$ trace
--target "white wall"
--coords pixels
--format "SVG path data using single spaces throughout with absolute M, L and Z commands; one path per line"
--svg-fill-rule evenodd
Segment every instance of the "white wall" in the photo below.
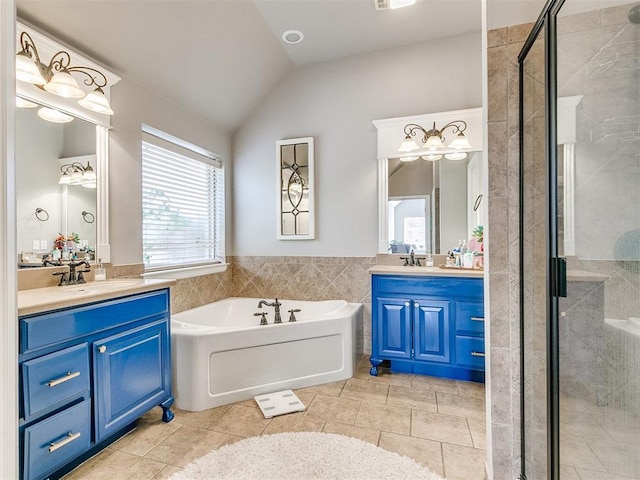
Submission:
M 358 55 L 299 68 L 270 95 L 234 136 L 233 213 L 234 236 L 230 253 L 241 255 L 375 256 L 377 250 L 376 130 L 371 120 L 432 112 L 478 107 L 481 103 L 481 36 L 478 32 L 470 34 Z M 316 142 L 316 241 L 276 241 L 275 144 L 277 140 L 312 135 Z
M 440 253 L 444 253 L 457 247 L 460 240 L 469 240 L 469 235 L 467 227 L 468 208 L 472 208 L 467 197 L 467 160 L 460 161 L 440 160 L 439 180 L 440 184 Z
M 231 134 L 194 116 L 179 107 L 123 78 L 111 91 L 111 105 L 116 114 L 112 118 L 112 129 L 110 133 L 110 189 L 109 193 L 110 223 L 111 263 L 116 264 L 142 263 L 141 166 L 141 124 L 147 124 L 222 156 L 228 183 L 230 182 L 231 144 Z

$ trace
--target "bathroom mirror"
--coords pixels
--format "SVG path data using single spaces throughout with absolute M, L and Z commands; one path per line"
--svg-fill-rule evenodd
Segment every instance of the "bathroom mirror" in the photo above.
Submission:
M 110 263 L 108 188 L 109 168 L 108 156 L 110 115 L 88 109 L 79 104 L 76 98 L 67 98 L 53 94 L 28 82 L 16 80 L 16 127 L 15 136 L 17 248 L 19 266 L 34 267 L 41 263 L 43 255 L 52 252 L 56 238 L 63 235 L 65 239 L 77 233 L 78 244 L 94 250 L 94 257 Z M 20 22 L 16 22 L 16 45 L 21 45 L 20 36 L 26 32 L 37 45 L 41 56 L 47 60 L 63 50 L 70 54 L 74 64 L 100 70 L 108 81 L 102 92 L 108 99 L 111 87 L 121 79 L 80 53 L 63 45 L 51 37 Z M 58 183 L 62 174 L 62 166 L 69 176 L 92 169 L 96 179 L 90 185 L 80 186 L 76 185 L 63 187 Z M 38 113 L 44 107 L 69 123 L 54 123 L 43 119 L 45 112 Z M 92 86 L 83 81 L 78 85 L 88 93 L 92 90 Z M 22 252 L 26 253 L 26 261 L 22 262 Z
M 65 238 L 76 237 L 78 246 L 93 259 L 97 241 L 97 180 L 85 174 L 85 180 L 62 185 L 58 183 L 64 171 L 69 177 L 75 172 L 96 172 L 98 168 L 96 152 L 96 125 L 76 118 L 67 123 L 54 123 L 43 119 L 37 114 L 42 105 L 36 105 L 31 108 L 17 108 L 15 112 L 16 198 L 17 230 L 17 243 L 20 267 L 41 266 L 43 254 L 51 253 L 56 238 L 62 234 Z
M 457 246 L 459 240 L 470 240 L 474 228 L 482 224 L 484 208 L 483 181 L 484 163 L 482 150 L 483 132 L 481 108 L 462 110 L 378 120 L 373 122 L 378 131 L 378 210 L 379 214 L 378 253 L 407 254 L 412 248 L 416 254 L 444 254 Z M 403 154 L 399 149 L 407 134 L 406 126 L 419 126 L 426 130 L 446 127 L 449 123 L 466 124 L 464 135 L 471 146 L 459 151 L 449 146 L 434 154 L 427 147 L 418 128 L 418 135 L 409 136 L 418 142 L 418 150 Z M 453 127 L 442 131 L 442 140 L 449 144 L 458 132 Z M 462 159 L 456 160 L 447 157 L 458 158 L 461 152 L 465 154 Z
M 387 222 L 381 235 L 385 236 L 388 243 L 387 252 L 378 253 L 408 253 L 412 248 L 416 254 L 437 253 L 445 253 L 457 246 L 459 240 L 468 240 L 474 228 L 481 224 L 483 203 L 481 174 L 482 170 L 482 152 L 469 152 L 467 158 L 460 160 L 425 161 L 420 158 L 409 163 L 398 158 L 380 160 L 386 163 L 387 178 L 386 213 Z M 381 190 L 385 190 L 385 185 L 381 185 Z
M 276 142 L 277 193 L 278 207 L 278 240 L 306 240 L 315 238 L 314 185 L 314 143 L 312 137 L 299 138 L 284 140 Z

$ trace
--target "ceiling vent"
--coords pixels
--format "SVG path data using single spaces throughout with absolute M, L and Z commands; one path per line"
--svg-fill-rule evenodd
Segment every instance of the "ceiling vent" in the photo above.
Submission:
M 374 0 L 374 3 L 376 10 L 380 10 L 395 9 L 413 5 L 415 4 L 417 0 Z

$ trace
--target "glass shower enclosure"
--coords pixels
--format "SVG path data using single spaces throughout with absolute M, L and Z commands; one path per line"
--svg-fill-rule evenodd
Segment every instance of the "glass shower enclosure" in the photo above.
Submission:
M 519 57 L 520 81 L 521 340 L 522 479 L 611 480 L 640 479 L 640 3 L 588 2 L 581 0 L 549 0 Z

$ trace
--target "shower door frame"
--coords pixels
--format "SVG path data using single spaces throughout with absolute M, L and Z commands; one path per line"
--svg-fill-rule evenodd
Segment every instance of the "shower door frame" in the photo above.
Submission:
M 560 411 L 559 388 L 559 296 L 566 296 L 566 260 L 558 256 L 557 199 L 558 186 L 557 181 L 558 156 L 557 151 L 557 48 L 556 17 L 566 0 L 548 0 L 518 56 L 519 76 L 520 196 L 519 242 L 520 254 L 520 348 L 521 392 L 520 400 L 521 416 L 521 469 L 520 478 L 526 480 L 526 441 L 525 374 L 524 281 L 524 183 L 524 61 L 544 27 L 545 89 L 545 154 L 547 178 L 545 199 L 547 216 L 546 221 L 548 232 L 545 257 L 547 283 L 546 288 L 546 345 L 547 367 L 546 375 L 547 391 L 547 477 L 554 480 L 560 479 L 560 442 L 559 415 Z

